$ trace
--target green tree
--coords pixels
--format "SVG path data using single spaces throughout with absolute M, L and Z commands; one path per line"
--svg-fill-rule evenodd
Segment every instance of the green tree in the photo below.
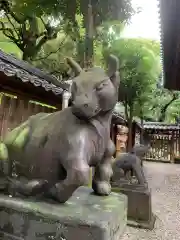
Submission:
M 37 1 L 39 0 L 24 0 L 22 4 L 22 0 L 16 0 L 18 7 L 20 7 L 23 12 L 27 11 L 27 5 L 29 9 L 33 9 L 37 16 L 41 16 L 44 12 L 49 15 L 56 14 L 56 16 L 60 16 L 64 19 L 71 23 L 73 27 L 72 30 L 72 34 L 75 40 L 80 42 L 83 49 L 83 56 L 85 56 L 85 64 L 87 65 L 92 64 L 92 60 L 94 55 L 94 38 L 96 34 L 96 30 L 98 26 L 100 26 L 103 22 L 108 21 L 118 20 L 122 22 L 124 21 L 128 21 L 135 12 L 131 4 L 131 0 L 87 0 L 89 1 L 81 0 L 60 0 L 62 1 L 57 0 L 53 0 L 49 1 L 45 0 Z M 85 30 L 85 34 L 83 38 L 80 36 L 78 23 L 76 17 L 77 14 L 82 15 L 83 21 L 83 26 Z
M 58 37 L 54 40 L 48 41 L 42 48 L 35 59 L 33 59 L 32 63 L 37 67 L 49 73 L 50 74 L 55 75 L 59 80 L 63 80 L 67 77 L 68 77 L 67 73 L 69 69 L 67 65 L 66 67 L 65 61 L 65 57 L 69 56 L 70 57 L 76 58 L 77 57 L 76 50 L 76 44 L 67 34 L 63 33 L 62 34 L 58 34 Z
M 0 33 L 0 49 L 7 53 L 12 54 L 14 54 L 17 58 L 21 59 L 22 57 L 22 52 L 20 50 L 11 40 L 4 36 L 4 35 L 1 31 Z
M 155 87 L 152 92 L 149 96 L 148 107 L 149 111 L 147 111 L 147 106 L 146 109 L 144 107 L 144 119 L 147 120 L 153 121 L 164 122 L 168 119 L 170 120 L 170 118 L 168 118 L 169 110 L 169 109 L 171 106 L 172 105 L 176 106 L 176 102 L 177 102 L 180 96 L 179 92 L 175 91 L 171 91 L 167 89 Z M 174 108 L 172 109 L 176 111 L 174 112 L 179 112 Z M 171 114 L 173 117 L 173 112 L 171 110 Z M 174 115 L 175 117 L 176 115 L 176 114 Z
M 65 63 L 65 59 L 67 56 L 72 57 L 77 61 L 80 63 L 84 61 L 83 54 L 82 41 L 75 41 L 75 40 L 70 31 L 68 33 L 66 28 L 66 30 L 59 32 L 57 38 L 49 41 L 45 44 L 43 46 L 37 55 L 36 58 L 33 59 L 32 64 L 39 68 L 40 68 L 46 71 L 51 74 L 55 75 L 57 78 L 62 77 L 64 81 L 65 78 L 69 76 L 67 72 L 68 71 L 68 67 Z M 83 35 L 85 30 L 82 25 L 82 16 L 77 14 L 76 18 L 78 23 L 80 36 L 82 37 Z
M 168 108 L 166 114 L 166 122 L 171 123 L 176 123 L 178 122 L 179 124 L 180 114 L 180 98 L 178 99 L 171 104 Z
M 64 23 L 62 19 L 63 24 L 57 26 L 51 24 L 53 19 L 44 14 L 37 16 L 34 11 L 27 6 L 27 10 L 23 12 L 21 10 L 21 4 L 19 7 L 16 1 L 11 2 L 7 0 L 1 0 L 0 3 L 1 14 L 0 23 L 0 30 L 4 35 L 7 38 L 17 46 L 21 50 L 22 54 L 22 60 L 30 60 L 34 58 L 41 49 L 44 44 L 50 40 L 55 39 L 57 36 L 58 32 L 62 30 L 62 25 L 64 28 Z
M 38 67 L 43 69 L 47 71 L 52 74 L 54 74 L 58 77 L 67 70 L 66 65 L 64 64 L 66 56 L 71 56 L 83 66 L 84 66 L 85 57 L 84 54 L 85 43 L 84 41 L 85 29 L 83 26 L 83 19 L 82 15 L 77 15 L 76 18 L 79 28 L 80 40 L 75 42 L 73 37 L 65 31 L 58 34 L 58 37 L 54 40 L 48 41 L 42 48 L 35 59 L 31 62 Z M 120 36 L 120 33 L 124 26 L 124 25 L 116 21 L 106 22 L 97 28 L 97 37 L 94 42 L 94 64 L 100 66 L 104 65 L 102 59 L 103 59 L 102 52 L 104 48 L 108 46 L 114 39 Z M 111 29 L 111 31 L 108 30 Z
M 143 38 L 138 38 L 138 42 L 140 43 L 145 47 L 146 47 L 151 50 L 155 53 L 155 55 L 159 57 L 160 55 L 160 43 L 156 40 L 147 39 Z
M 132 122 L 134 116 L 142 117 L 142 113 L 143 105 L 148 102 L 149 95 L 151 94 L 152 90 L 156 85 L 160 72 L 160 60 L 158 56 L 147 46 L 147 42 L 143 43 L 142 39 L 127 39 L 123 38 L 113 42 L 111 46 L 104 52 L 104 56 L 110 53 L 112 53 L 119 57 L 120 65 L 120 77 L 121 81 L 119 93 L 119 100 L 123 102 L 125 109 L 125 115 L 128 122 L 129 131 L 128 144 L 128 149 L 130 149 L 132 145 L 132 138 L 131 140 L 132 132 Z

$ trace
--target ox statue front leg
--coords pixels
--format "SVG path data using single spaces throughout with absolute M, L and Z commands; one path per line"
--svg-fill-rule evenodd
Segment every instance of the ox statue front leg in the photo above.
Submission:
M 115 147 L 113 142 L 110 139 L 105 153 L 103 158 L 100 164 L 97 165 L 95 169 L 95 173 L 92 184 L 92 187 L 95 193 L 95 194 L 105 196 L 105 195 L 109 195 L 111 192 L 110 178 L 111 178 L 113 174 L 112 167 L 112 157 L 115 151 Z
M 68 169 L 67 170 L 67 175 L 66 179 L 55 184 L 56 185 L 52 187 L 49 192 L 48 195 L 55 200 L 61 203 L 65 203 L 72 195 L 75 190 L 79 187 L 85 185 L 87 185 L 89 181 L 89 173 L 90 169 L 89 166 L 84 163 L 84 160 L 81 161 L 80 159 L 72 161 L 75 163 L 76 161 L 76 166 L 72 166 Z

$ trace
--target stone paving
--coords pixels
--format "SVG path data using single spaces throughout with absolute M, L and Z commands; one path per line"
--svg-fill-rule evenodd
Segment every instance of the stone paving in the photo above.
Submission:
M 126 230 L 121 240 L 180 240 L 180 164 L 173 164 L 146 162 L 144 165 L 145 173 L 147 177 L 149 185 L 151 189 L 152 193 L 152 202 L 153 212 L 156 214 L 157 218 L 154 230 L 152 231 L 140 229 L 132 228 L 127 226 Z

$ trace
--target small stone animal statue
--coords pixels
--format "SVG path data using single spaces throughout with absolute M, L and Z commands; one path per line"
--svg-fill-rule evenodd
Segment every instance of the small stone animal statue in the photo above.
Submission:
M 125 178 L 129 172 L 132 178 L 133 174 L 134 174 L 137 179 L 138 183 L 142 185 L 147 185 L 147 183 L 143 170 L 142 165 L 142 161 L 141 159 L 148 150 L 149 149 L 149 145 L 144 145 L 140 144 L 142 145 L 137 146 L 139 145 L 134 146 L 132 150 L 130 152 L 126 153 L 122 153 L 114 160 L 113 164 L 113 168 L 114 172 L 117 172 L 117 169 L 122 169 L 124 172 Z M 112 176 L 112 180 L 113 182 L 113 178 Z
M 141 130 L 143 131 L 142 134 L 142 144 L 136 145 L 134 145 L 130 152 L 135 154 L 136 156 L 140 158 L 141 162 L 141 167 L 143 164 L 143 158 L 150 148 L 150 136 L 145 132 L 147 131 Z
M 139 145 L 135 145 L 130 152 L 130 153 L 135 154 L 139 159 L 140 157 L 141 166 L 143 165 L 143 161 L 142 159 L 149 149 L 150 147 L 149 145 L 145 145 L 141 144 Z
M 119 64 L 117 58 L 111 54 L 108 60 L 108 70 L 106 71 L 98 67 L 95 67 L 85 71 L 71 58 L 66 59 L 69 65 L 75 73 L 71 89 L 72 99 L 72 106 L 51 114 L 42 113 L 32 116 L 25 122 L 10 132 L 0 146 L 0 155 L 2 172 L 1 176 L 8 179 L 8 183 L 4 187 L 4 192 L 12 191 L 26 197 L 42 195 L 54 199 L 61 203 L 65 203 L 77 188 L 83 185 L 87 185 L 89 181 L 89 177 L 90 167 L 95 167 L 95 174 L 93 178 L 92 187 L 96 195 L 109 195 L 111 191 L 110 179 L 113 173 L 111 163 L 111 159 L 114 153 L 115 149 L 114 145 L 110 138 L 110 126 L 113 109 L 118 99 L 119 73 Z

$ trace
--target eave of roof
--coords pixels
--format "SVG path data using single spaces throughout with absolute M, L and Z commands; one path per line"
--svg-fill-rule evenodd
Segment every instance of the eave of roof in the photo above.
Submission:
M 116 120 L 117 124 L 122 124 L 127 126 L 128 124 L 128 123 L 124 116 L 120 114 L 115 111 L 113 111 L 112 120 Z M 136 125 L 138 129 L 142 129 L 143 127 L 142 126 L 138 121 L 134 120 L 133 119 L 133 124 L 135 124 Z
M 68 91 L 69 87 L 69 84 L 62 82 L 59 81 L 54 77 L 34 67 L 28 63 L 24 61 L 16 59 L 16 58 L 11 55 L 7 54 L 0 50 L 0 71 L 4 73 L 5 75 L 10 76 L 15 76 L 21 80 L 23 82 L 28 82 L 32 83 L 35 87 L 39 87 L 39 86 L 43 87 L 46 91 L 51 91 L 56 95 L 62 94 L 64 90 L 65 91 Z
M 119 114 L 114 111 L 113 112 L 113 118 L 116 119 L 121 123 L 122 123 L 126 124 L 127 122 L 124 117 L 120 114 Z
M 144 122 L 143 127 L 144 129 L 148 129 L 161 130 L 178 130 L 180 129 L 180 125 L 176 124 L 171 124 L 159 122 Z

